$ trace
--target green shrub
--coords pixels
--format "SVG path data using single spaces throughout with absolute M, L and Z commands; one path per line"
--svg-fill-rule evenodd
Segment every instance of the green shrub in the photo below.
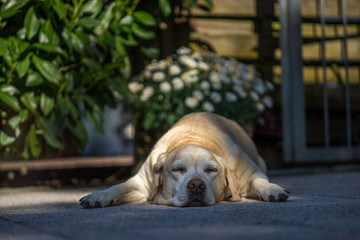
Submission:
M 0 0 L 0 111 L 1 118 L 0 127 L 0 153 L 4 153 L 13 158 L 35 158 L 53 155 L 68 145 L 84 146 L 87 141 L 87 134 L 82 121 L 84 115 L 95 129 L 102 132 L 102 114 L 105 105 L 115 106 L 117 97 L 122 97 L 127 89 L 126 81 L 130 74 L 131 66 L 127 48 L 139 45 L 139 40 L 146 40 L 154 38 L 155 34 L 151 29 L 158 24 L 152 15 L 144 11 L 135 10 L 140 0 L 130 1 L 75 0 L 71 1 L 51 0 Z

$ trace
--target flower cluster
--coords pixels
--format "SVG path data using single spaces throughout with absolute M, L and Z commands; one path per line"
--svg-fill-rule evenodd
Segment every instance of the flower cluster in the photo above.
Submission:
M 190 112 L 201 111 L 214 112 L 233 119 L 237 121 L 241 124 L 250 124 L 259 113 L 273 106 L 273 99 L 267 94 L 274 89 L 273 84 L 260 78 L 258 73 L 250 67 L 241 63 L 234 59 L 227 59 L 220 57 L 214 53 L 209 51 L 194 51 L 189 48 L 182 47 L 177 50 L 176 54 L 164 60 L 154 60 L 146 66 L 143 72 L 127 85 L 131 92 L 135 95 L 142 110 L 145 115 L 145 122 L 148 118 L 152 119 L 145 123 L 145 128 L 154 128 L 165 127 L 167 128 L 185 114 Z

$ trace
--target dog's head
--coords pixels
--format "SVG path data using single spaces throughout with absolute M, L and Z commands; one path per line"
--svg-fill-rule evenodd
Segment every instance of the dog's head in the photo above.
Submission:
M 231 196 L 235 200 L 240 200 L 234 181 L 234 175 L 230 173 L 219 156 L 215 155 L 212 151 L 202 146 L 191 144 L 185 144 L 174 149 L 170 152 L 161 154 L 154 168 L 155 174 L 159 174 L 159 186 L 157 194 L 155 197 L 154 203 L 171 205 L 180 207 L 193 206 L 208 206 L 213 205 L 217 202 Z

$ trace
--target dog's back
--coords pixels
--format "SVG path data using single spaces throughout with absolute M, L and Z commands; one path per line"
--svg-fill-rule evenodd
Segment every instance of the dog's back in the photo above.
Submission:
M 192 113 L 185 116 L 178 121 L 159 141 L 162 144 L 166 142 L 167 146 L 166 152 L 169 152 L 178 146 L 189 143 L 200 144 L 212 150 L 216 154 L 223 157 L 227 155 L 230 148 L 236 153 L 239 148 L 245 153 L 259 166 L 261 170 L 266 171 L 266 167 L 263 161 L 259 156 L 256 148 L 253 142 L 246 132 L 235 122 L 215 114 L 202 112 L 200 113 Z

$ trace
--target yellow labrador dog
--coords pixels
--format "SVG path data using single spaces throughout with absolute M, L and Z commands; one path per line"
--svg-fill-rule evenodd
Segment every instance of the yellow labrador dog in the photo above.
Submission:
M 266 166 L 262 158 L 258 155 L 257 150 L 253 142 L 239 125 L 230 120 L 215 114 L 205 113 L 192 113 L 182 118 L 159 140 L 137 174 L 124 183 L 109 188 L 105 190 L 92 193 L 82 198 L 79 203 L 86 208 L 110 206 L 116 202 L 127 203 L 137 203 L 151 201 L 157 204 L 170 205 L 179 207 L 196 206 L 208 206 L 224 200 L 235 201 L 241 201 L 242 197 L 258 198 L 265 201 L 286 201 L 289 195 L 288 191 L 277 185 L 270 182 L 265 174 Z

